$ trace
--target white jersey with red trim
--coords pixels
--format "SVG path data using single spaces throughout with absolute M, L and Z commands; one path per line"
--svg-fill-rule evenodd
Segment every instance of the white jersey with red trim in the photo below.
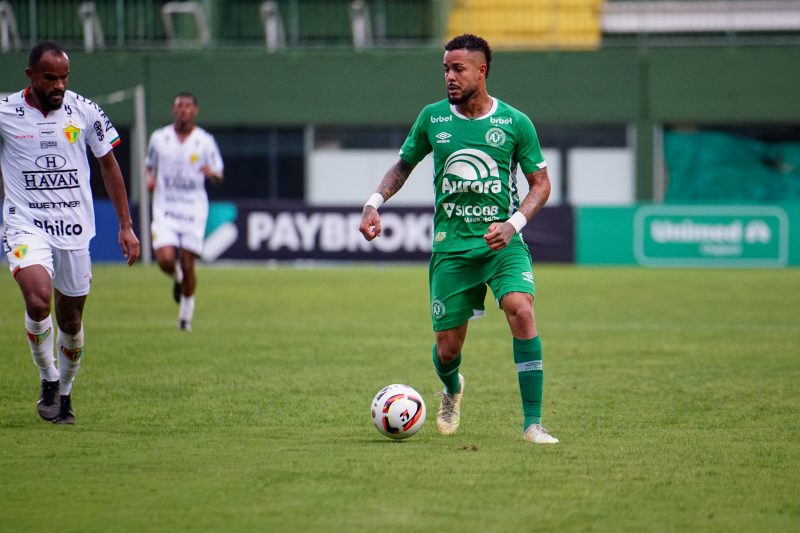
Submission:
M 104 112 L 96 103 L 71 91 L 66 91 L 60 108 L 45 114 L 26 101 L 29 88 L 0 99 L 0 161 L 5 189 L 3 219 L 7 230 L 31 233 L 43 236 L 53 247 L 63 249 L 84 249 L 95 234 L 93 203 L 90 182 L 90 169 L 86 151 L 87 144 L 96 157 L 102 157 L 120 143 L 119 135 Z
M 222 175 L 223 169 L 223 162 L 217 145 L 212 135 L 197 125 L 181 143 L 173 125 L 167 125 L 153 132 L 150 138 L 146 162 L 147 167 L 155 169 L 156 181 L 153 199 L 153 217 L 154 225 L 169 228 L 178 233 L 199 233 L 202 239 L 208 214 L 208 199 L 205 187 L 206 177 L 201 168 L 208 166 L 213 173 Z

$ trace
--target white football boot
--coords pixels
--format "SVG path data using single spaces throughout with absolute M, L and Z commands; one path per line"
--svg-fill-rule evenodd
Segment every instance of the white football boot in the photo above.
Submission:
M 555 444 L 560 443 L 558 439 L 550 435 L 544 427 L 539 424 L 531 424 L 525 431 L 523 437 L 525 441 L 540 444 Z
M 446 388 L 443 392 L 435 393 L 442 398 L 436 420 L 438 433 L 445 435 L 452 435 L 457 431 L 460 423 L 460 407 L 465 385 L 465 379 L 459 372 L 459 378 L 460 392 L 451 395 L 446 392 Z

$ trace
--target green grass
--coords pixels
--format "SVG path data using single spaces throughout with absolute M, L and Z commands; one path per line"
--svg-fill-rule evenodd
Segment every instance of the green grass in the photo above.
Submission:
M 77 425 L 60 428 L 37 419 L 38 380 L 23 334 L 23 305 L 10 275 L 0 279 L 0 525 L 2 531 L 409 531 L 799 531 L 800 519 L 800 270 L 657 270 L 540 266 L 537 270 L 537 321 L 545 347 L 545 424 L 562 442 L 556 447 L 535 446 L 522 442 L 519 399 L 508 330 L 501 312 L 489 306 L 487 317 L 471 323 L 462 368 L 469 381 L 460 432 L 449 439 L 436 435 L 434 421 L 439 384 L 431 365 L 426 267 L 371 267 L 331 269 L 201 268 L 195 329 L 190 335 L 177 331 L 177 307 L 170 299 L 170 282 L 153 268 L 97 266 L 85 321 L 87 351 L 73 394 Z M 376 390 L 395 381 L 415 386 L 428 402 L 429 420 L 417 436 L 399 444 L 384 438 L 370 425 L 369 404 Z

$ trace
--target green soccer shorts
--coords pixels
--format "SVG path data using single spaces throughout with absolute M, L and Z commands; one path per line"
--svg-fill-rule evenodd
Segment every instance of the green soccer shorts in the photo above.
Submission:
M 500 302 L 503 296 L 510 292 L 521 292 L 535 295 L 535 285 L 530 252 L 526 244 L 514 238 L 507 246 L 498 251 L 493 251 L 487 246 L 464 251 L 452 252 L 434 252 L 431 257 L 429 268 L 429 278 L 431 313 L 434 331 L 441 331 L 458 327 L 472 318 L 483 316 L 485 308 L 484 303 L 487 285 L 491 288 L 496 300 Z

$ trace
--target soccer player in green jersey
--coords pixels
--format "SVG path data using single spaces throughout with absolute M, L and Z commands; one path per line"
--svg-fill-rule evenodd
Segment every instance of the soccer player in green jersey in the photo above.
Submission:
M 523 436 L 526 441 L 545 444 L 559 443 L 541 425 L 543 379 L 541 342 L 536 329 L 533 304 L 534 284 L 531 255 L 519 231 L 542 207 L 550 195 L 550 183 L 545 163 L 533 124 L 526 115 L 488 94 L 486 85 L 491 63 L 491 50 L 485 39 L 466 33 L 446 43 L 443 64 L 448 98 L 424 107 L 402 146 L 399 159 L 388 171 L 364 207 L 359 230 L 368 241 L 381 235 L 381 224 L 378 208 L 401 189 L 414 167 L 429 153 L 433 151 L 435 199 L 433 247 L 429 271 L 431 313 L 435 338 L 433 365 L 444 386 L 437 418 L 437 431 L 446 435 L 456 433 L 460 422 L 460 406 L 465 384 L 464 376 L 459 372 L 469 319 L 483 315 L 486 286 L 490 287 L 506 316 L 513 338 L 513 356 L 517 370 L 523 410 Z M 529 191 L 520 204 L 515 177 L 519 165 L 529 184 Z

